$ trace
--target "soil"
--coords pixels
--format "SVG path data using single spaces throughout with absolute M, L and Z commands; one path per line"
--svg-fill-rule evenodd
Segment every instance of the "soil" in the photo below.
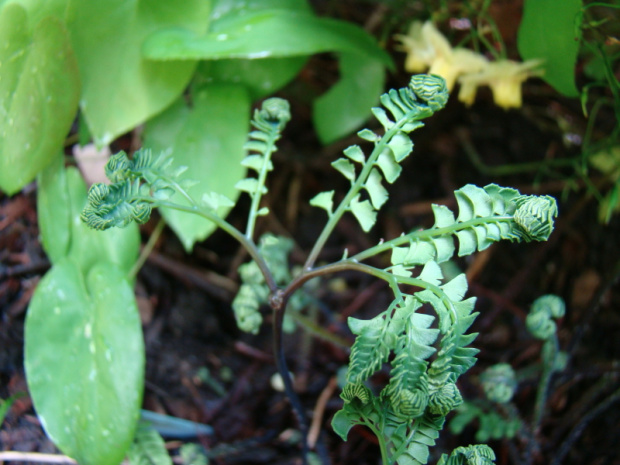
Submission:
M 565 300 L 568 312 L 559 323 L 560 348 L 569 355 L 568 367 L 554 377 L 531 463 L 546 464 L 561 456 L 563 464 L 620 464 L 620 449 L 617 443 L 620 426 L 620 312 L 620 215 L 613 216 L 607 225 L 598 220 L 598 202 L 574 171 L 529 171 L 499 176 L 480 169 L 466 149 L 474 149 L 487 168 L 580 156 L 580 144 L 571 144 L 566 134 L 582 134 L 585 123 L 578 100 L 563 98 L 542 81 L 534 79 L 524 86 L 524 107 L 506 112 L 494 105 L 490 92 L 482 91 L 471 109 L 452 98 L 445 108 L 414 134 L 415 151 L 403 164 L 403 175 L 390 189 L 390 198 L 371 233 L 363 234 L 352 217 L 343 219 L 321 256 L 321 261 L 339 260 L 345 247 L 352 253 L 415 228 L 432 225 L 431 202 L 455 207 L 452 191 L 470 182 L 481 186 L 493 182 L 526 192 L 556 196 L 561 212 L 549 242 L 526 244 L 499 243 L 482 253 L 454 261 L 454 266 L 468 275 L 470 296 L 476 296 L 478 316 L 472 330 L 480 333 L 474 344 L 480 351 L 478 363 L 458 382 L 463 396 L 471 400 L 482 395 L 476 376 L 493 363 L 508 362 L 517 370 L 539 362 L 541 343 L 527 334 L 524 321 L 532 301 L 543 294 L 555 293 Z M 237 329 L 230 305 L 238 285 L 237 266 L 249 258 L 224 232 L 216 232 L 187 255 L 171 230 L 165 230 L 138 276 L 136 291 L 140 306 L 147 352 L 144 408 L 211 425 L 215 434 L 193 440 L 212 452 L 215 464 L 299 464 L 298 425 L 285 395 L 273 387 L 274 366 L 269 313 L 258 336 L 244 334 Z M 28 396 L 23 367 L 23 327 L 30 297 L 49 264 L 40 243 L 36 212 L 36 185 L 32 184 L 13 197 L 0 196 L 0 399 L 21 391 L 27 394 L 15 402 L 0 429 L 1 450 L 56 452 L 54 445 L 45 437 Z M 301 92 L 331 58 L 323 55 L 312 60 L 297 82 L 279 94 L 291 100 L 294 116 L 280 144 L 265 203 L 272 212 L 258 224 L 259 233 L 270 231 L 295 239 L 291 265 L 301 265 L 325 221 L 325 213 L 307 204 L 317 192 L 335 189 L 344 193 L 347 182 L 329 166 L 343 148 L 359 140 L 353 137 L 324 148 L 317 142 L 309 120 L 309 108 Z M 295 387 L 307 411 L 323 417 L 320 423 L 333 465 L 381 463 L 378 446 L 369 431 L 354 427 L 345 443 L 333 433 L 329 422 L 342 403 L 332 381 L 347 362 L 348 348 L 312 335 L 300 325 L 285 340 L 288 364 L 295 377 Z M 346 325 L 346 317 L 370 318 L 391 301 L 388 287 L 365 276 L 345 273 L 322 281 L 315 291 L 321 308 L 313 318 L 330 333 L 351 344 L 353 338 Z M 456 436 L 445 429 L 428 463 L 435 463 L 441 453 L 476 442 L 473 424 Z M 537 386 L 536 376 L 521 381 L 514 400 L 523 419 L 531 421 Z M 527 444 L 505 440 L 490 440 L 500 465 L 512 463 L 514 448 L 522 450 Z M 228 218 L 241 228 L 250 203 L 242 199 Z M 390 87 L 406 86 L 408 76 L 401 71 L 390 76 Z M 347 8 L 332 8 L 333 15 L 363 22 Z M 145 243 L 158 220 L 153 219 L 141 229 Z M 593 170 L 589 181 L 603 188 L 605 180 Z M 173 452 L 187 440 L 169 439 L 168 445 Z M 115 142 L 115 150 L 127 144 L 127 138 Z M 221 388 L 210 386 L 205 373 Z

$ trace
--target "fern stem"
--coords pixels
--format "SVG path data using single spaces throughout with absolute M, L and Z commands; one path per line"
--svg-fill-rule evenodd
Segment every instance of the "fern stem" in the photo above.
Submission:
M 146 261 L 148 257 L 152 251 L 157 241 L 160 237 L 163 230 L 166 224 L 164 219 L 160 218 L 155 228 L 149 238 L 146 244 L 142 249 L 139 256 L 137 261 L 132 267 L 128 274 L 129 279 L 133 279 L 137 274 Z
M 248 252 L 259 268 L 265 279 L 267 285 L 272 293 L 277 291 L 278 287 L 272 274 L 267 264 L 258 249 L 255 243 L 232 225 L 212 211 L 195 206 L 187 206 L 165 201 L 153 201 L 153 199 L 147 197 L 142 200 L 147 201 L 152 201 L 155 206 L 173 209 L 198 215 L 214 223 L 220 228 L 237 240 Z
M 554 333 L 552 337 L 545 342 L 545 344 L 550 344 L 552 348 L 552 356 L 547 364 L 543 359 L 543 369 L 540 382 L 538 388 L 534 411 L 534 415 L 531 428 L 535 435 L 537 434 L 544 412 L 550 383 L 555 367 L 555 359 L 558 352 L 558 342 L 557 335 Z
M 407 245 L 416 240 L 423 240 L 446 235 L 453 234 L 459 231 L 468 229 L 479 225 L 483 225 L 487 223 L 510 222 L 515 220 L 512 216 L 492 216 L 476 218 L 467 221 L 453 224 L 453 225 L 440 228 L 432 228 L 419 231 L 415 231 L 381 243 L 355 255 L 349 258 L 353 260 L 361 261 L 384 252 L 388 251 L 397 246 Z
M 344 198 L 328 220 L 312 249 L 308 257 L 304 266 L 304 270 L 310 270 L 313 266 L 327 240 L 338 222 L 344 213 L 350 209 L 350 203 L 360 191 L 366 182 L 379 156 L 387 146 L 390 141 L 398 132 L 402 131 L 402 127 L 414 120 L 426 118 L 432 114 L 431 110 L 421 111 L 417 108 L 408 112 L 387 131 L 375 146 L 368 159 L 364 164 L 362 170 Z
M 251 196 L 252 200 L 247 223 L 245 236 L 251 241 L 254 233 L 254 229 L 262 195 L 261 190 L 265 185 L 272 153 L 276 150 L 275 142 L 277 141 L 280 132 L 276 132 L 273 136 L 269 138 L 264 154 L 261 170 L 258 174 L 258 182 L 256 190 Z

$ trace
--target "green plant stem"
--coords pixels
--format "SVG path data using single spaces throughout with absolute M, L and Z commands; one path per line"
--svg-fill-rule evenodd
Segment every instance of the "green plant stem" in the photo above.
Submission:
M 555 361 L 558 351 L 558 344 L 557 335 L 553 333 L 553 336 L 544 343 L 547 344 L 551 344 L 553 348 L 553 355 L 548 363 L 543 362 L 543 368 L 540 382 L 538 388 L 531 430 L 536 434 L 540 426 L 546 403 L 547 395 L 551 379 L 555 366 Z
M 166 201 L 153 200 L 152 198 L 146 197 L 141 200 L 153 202 L 155 206 L 173 209 L 198 215 L 214 223 L 220 228 L 237 240 L 248 252 L 259 267 L 271 292 L 274 293 L 278 288 L 274 278 L 267 264 L 258 249 L 255 243 L 232 225 L 212 211 L 196 206 L 186 206 Z
M 256 191 L 251 196 L 252 200 L 249 212 L 245 235 L 248 239 L 252 240 L 258 210 L 260 206 L 260 202 L 262 195 L 261 190 L 265 185 L 272 153 L 276 150 L 275 142 L 278 140 L 278 134 L 276 131 L 275 138 L 269 138 L 266 149 L 264 152 L 263 163 L 261 170 L 258 174 L 258 182 Z
M 414 231 L 408 234 L 400 236 L 391 240 L 383 242 L 351 257 L 350 260 L 362 261 L 376 255 L 390 250 L 395 247 L 407 245 L 418 240 L 423 240 L 430 239 L 437 236 L 442 236 L 448 234 L 453 234 L 461 230 L 467 229 L 479 225 L 483 225 L 490 222 L 511 222 L 515 220 L 512 216 L 494 216 L 490 217 L 484 217 L 476 218 L 463 222 L 441 228 L 432 228 L 420 231 Z
M 352 185 L 348 192 L 332 215 L 331 215 L 314 245 L 308 257 L 304 266 L 304 270 L 310 270 L 314 265 L 325 243 L 342 216 L 345 212 L 349 210 L 351 201 L 360 191 L 364 185 L 379 156 L 387 146 L 389 142 L 397 133 L 401 131 L 403 126 L 410 123 L 414 119 L 412 115 L 416 115 L 415 120 L 421 120 L 433 114 L 431 110 L 422 111 L 418 108 L 409 112 L 398 121 L 385 133 L 381 139 L 375 146 L 358 177 Z
M 137 274 L 144 264 L 152 251 L 164 228 L 166 223 L 164 219 L 161 217 L 156 226 L 145 245 L 142 249 L 138 258 L 138 259 L 131 269 L 128 274 L 129 279 L 133 279 Z
M 457 321 L 457 313 L 453 304 L 440 287 L 426 282 L 420 279 L 403 276 L 395 275 L 387 271 L 373 267 L 369 265 L 360 263 L 351 258 L 313 269 L 303 273 L 293 280 L 282 292 L 288 297 L 306 282 L 311 279 L 316 277 L 343 271 L 359 271 L 374 276 L 387 282 L 398 300 L 403 300 L 403 295 L 399 288 L 399 284 L 409 285 L 429 290 L 435 294 L 444 304 L 449 313 L 453 323 Z

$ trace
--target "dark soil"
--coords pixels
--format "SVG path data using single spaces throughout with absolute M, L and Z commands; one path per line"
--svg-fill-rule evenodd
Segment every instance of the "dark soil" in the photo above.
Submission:
M 475 375 L 496 362 L 509 362 L 517 370 L 539 361 L 541 343 L 527 334 L 524 322 L 530 304 L 542 294 L 553 293 L 565 299 L 568 311 L 559 325 L 560 347 L 571 357 L 567 368 L 554 378 L 532 463 L 545 465 L 561 455 L 563 464 L 620 464 L 620 396 L 620 312 L 620 214 L 604 225 L 597 220 L 598 202 L 570 169 L 550 175 L 539 170 L 498 177 L 480 172 L 467 154 L 464 141 L 476 150 L 483 163 L 491 167 L 578 156 L 581 146 L 567 144 L 566 132 L 582 133 L 585 122 L 577 99 L 563 99 L 541 80 L 530 80 L 524 87 L 524 108 L 505 112 L 494 105 L 490 93 L 482 91 L 473 107 L 467 108 L 455 99 L 414 135 L 415 153 L 403 163 L 404 174 L 390 189 L 390 199 L 371 234 L 364 235 L 352 218 L 345 218 L 331 239 L 320 260 L 339 259 L 345 246 L 352 253 L 416 227 L 432 225 L 431 202 L 455 206 L 452 191 L 470 182 L 482 186 L 493 182 L 529 193 L 550 194 L 559 200 L 560 214 L 555 232 L 547 243 L 518 244 L 500 243 L 477 255 L 454 261 L 468 276 L 471 296 L 476 296 L 480 314 L 472 329 L 481 333 L 473 345 L 480 349 L 479 362 L 459 383 L 466 399 L 482 395 Z M 237 266 L 249 259 L 233 240 L 218 231 L 187 255 L 171 231 L 166 230 L 139 275 L 136 290 L 140 304 L 147 350 L 146 386 L 144 408 L 212 425 L 216 434 L 195 440 L 218 456 L 213 464 L 300 464 L 296 420 L 284 394 L 274 389 L 270 379 L 275 372 L 268 323 L 256 337 L 238 331 L 230 306 L 238 284 Z M 312 60 L 298 82 L 280 94 L 291 100 L 294 117 L 281 142 L 265 202 L 272 211 L 258 226 L 260 232 L 270 231 L 296 239 L 291 262 L 300 265 L 324 223 L 324 212 L 308 207 L 308 200 L 321 191 L 347 187 L 330 165 L 344 147 L 358 140 L 353 137 L 328 147 L 320 147 L 312 131 L 307 104 L 298 93 L 307 79 L 315 79 L 328 56 Z M 16 196 L 0 198 L 0 399 L 27 389 L 23 367 L 23 326 L 30 296 L 49 265 L 40 243 L 36 214 L 36 185 L 32 185 Z M 296 388 L 308 412 L 323 415 L 321 424 L 334 465 L 381 463 L 376 441 L 369 431 L 354 428 L 344 443 L 330 429 L 331 418 L 341 405 L 338 388 L 328 393 L 327 402 L 317 407 L 317 400 L 347 361 L 347 349 L 299 330 L 285 337 L 289 367 L 295 376 Z M 333 334 L 351 343 L 346 316 L 371 317 L 390 303 L 389 288 L 364 276 L 344 274 L 321 282 L 316 292 L 321 305 L 318 322 Z M 0 430 L 1 450 L 52 452 L 56 449 L 43 433 L 28 395 L 15 402 Z M 475 442 L 475 427 L 469 427 L 458 437 L 445 430 L 429 462 L 434 464 L 440 454 Z M 534 377 L 521 382 L 515 400 L 522 417 L 530 422 L 538 383 Z M 525 449 L 526 443 L 491 440 L 499 465 L 512 463 L 512 448 Z M 249 203 L 242 200 L 229 216 L 232 223 L 242 227 Z M 347 7 L 331 7 L 330 14 L 362 22 L 361 11 L 353 15 L 350 1 Z M 224 391 L 219 393 L 200 377 L 205 367 Z M 390 76 L 390 87 L 405 86 L 408 76 L 402 73 Z M 142 227 L 145 242 L 156 220 Z M 571 121 L 570 129 L 560 129 L 560 121 Z M 603 182 L 592 172 L 593 183 Z M 174 450 L 182 442 L 169 443 Z

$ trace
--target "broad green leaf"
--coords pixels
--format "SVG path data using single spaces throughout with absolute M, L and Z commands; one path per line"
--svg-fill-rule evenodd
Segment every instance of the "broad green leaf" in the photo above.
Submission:
M 64 168 L 64 158 L 60 152 L 54 161 L 44 170 L 40 174 L 38 178 L 37 199 L 37 215 L 42 244 L 45 251 L 52 263 L 56 263 L 68 254 L 71 236 L 71 206 L 66 185 L 66 172 Z
M 212 23 L 208 33 L 201 33 L 178 27 L 163 28 L 149 36 L 143 46 L 144 57 L 154 60 L 188 59 L 193 60 L 203 59 L 208 60 L 237 58 L 246 59 L 303 56 L 332 51 L 355 53 L 371 56 L 389 67 L 391 62 L 387 54 L 379 48 L 375 40 L 361 28 L 353 24 L 333 19 L 317 17 L 311 13 L 281 9 L 264 9 L 264 10 L 230 16 L 226 21 L 220 20 Z
M 200 183 L 188 189 L 188 193 L 198 204 L 204 192 L 216 192 L 236 202 L 240 192 L 235 189 L 235 184 L 245 177 L 245 170 L 240 164 L 246 154 L 244 148 L 249 127 L 250 109 L 250 100 L 247 92 L 243 86 L 215 84 L 206 87 L 195 94 L 191 107 L 187 105 L 183 99 L 179 99 L 171 108 L 155 118 L 146 125 L 144 146 L 153 149 L 155 153 L 170 150 L 174 166 L 188 166 L 187 170 L 182 177 L 199 181 Z M 197 216 L 162 208 L 162 213 L 167 222 L 181 240 L 186 250 L 190 250 L 196 241 L 203 240 L 214 231 L 215 227 L 211 222 Z M 181 196 L 177 195 L 171 199 L 176 203 L 188 204 Z M 222 208 L 223 215 L 229 211 L 230 207 Z
M 142 57 L 142 45 L 146 37 L 155 31 L 169 27 L 181 27 L 198 35 L 207 31 L 210 2 L 203 0 L 182 0 L 178 2 L 164 2 L 157 0 L 118 0 L 96 1 L 70 0 L 67 15 L 67 23 L 78 60 L 83 86 L 80 105 L 92 134 L 98 144 L 107 144 L 119 135 L 132 129 L 169 106 L 182 92 L 188 83 L 197 63 L 193 61 L 176 61 L 154 62 Z
M 39 22 L 31 32 L 26 11 L 18 4 L 7 4 L 0 10 L 0 67 L 2 77 L 0 81 L 0 189 L 12 195 L 27 184 L 59 154 L 63 146 L 64 139 L 69 130 L 77 109 L 79 94 L 79 84 L 78 69 L 64 25 L 56 18 L 48 17 Z
M 117 465 L 123 458 L 130 445 L 139 416 L 144 376 L 144 348 L 139 316 L 132 288 L 125 277 L 125 273 L 109 262 L 99 262 L 85 276 L 71 259 L 64 259 L 54 265 L 37 286 L 27 314 L 25 330 L 25 366 L 29 389 L 36 411 L 47 434 L 63 452 L 84 465 Z
M 385 83 L 385 62 L 367 53 L 352 52 L 348 53 L 341 53 L 339 59 L 340 81 L 315 101 L 313 108 L 313 121 L 319 138 L 323 144 L 331 143 L 358 129 L 368 118 L 370 114 L 370 108 L 377 104 Z
M 575 84 L 575 67 L 580 44 L 581 34 L 580 25 L 575 23 L 582 6 L 582 0 L 525 0 L 523 16 L 518 33 L 518 48 L 523 60 L 536 59 L 543 59 L 545 72 L 543 78 L 559 92 L 567 96 L 575 97 L 579 94 Z
M 104 231 L 93 230 L 83 222 L 80 217 L 81 212 L 85 205 L 87 196 L 86 187 L 80 174 L 76 168 L 71 167 L 66 170 L 66 190 L 70 207 L 70 241 L 68 255 L 80 268 L 83 274 L 87 274 L 92 267 L 101 262 L 109 262 L 114 264 L 127 275 L 135 263 L 139 254 L 140 239 L 139 230 L 137 224 L 133 223 L 124 228 L 114 228 Z
M 204 61 L 200 62 L 194 77 L 197 83 L 203 82 L 212 83 L 234 83 L 246 86 L 253 101 L 261 99 L 271 95 L 293 80 L 309 59 L 305 56 L 293 56 L 289 57 L 255 59 L 228 59 Z

